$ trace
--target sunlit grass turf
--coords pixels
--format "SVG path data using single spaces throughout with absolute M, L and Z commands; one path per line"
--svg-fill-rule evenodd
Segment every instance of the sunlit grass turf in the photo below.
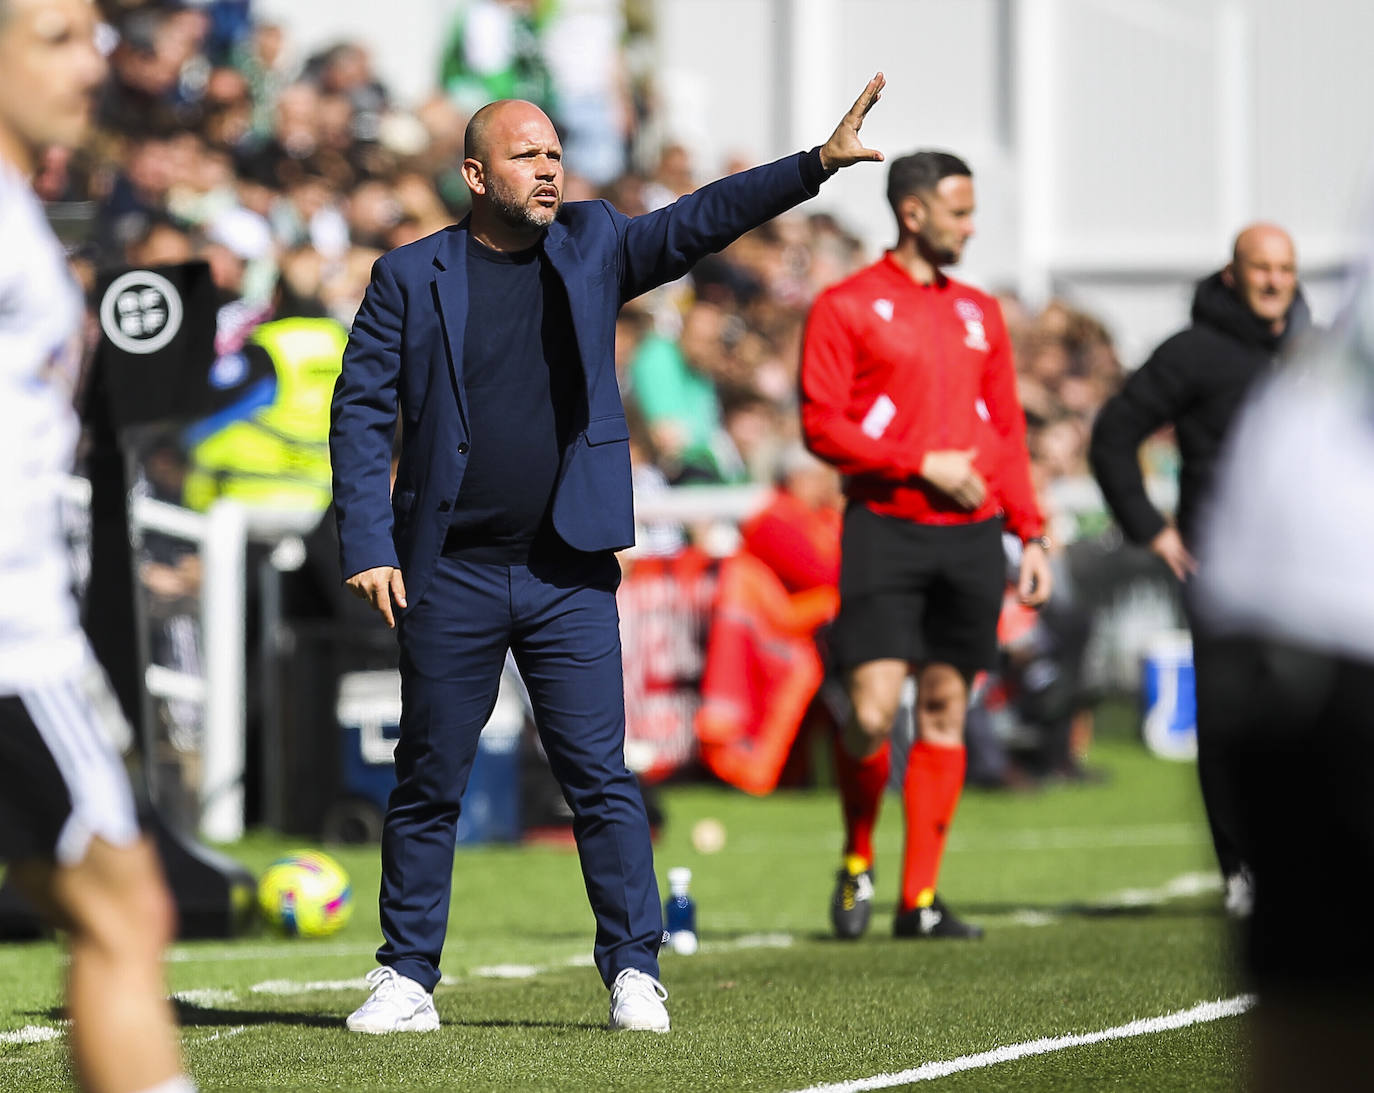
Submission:
M 1112 774 L 1109 783 L 1014 795 L 968 793 L 953 831 L 940 888 L 957 911 L 988 926 L 987 940 L 974 945 L 893 941 L 889 931 L 900 856 L 899 802 L 890 797 L 878 837 L 878 903 L 869 937 L 851 945 L 828 939 L 826 910 L 838 852 L 837 806 L 832 791 L 784 793 L 761 801 L 716 788 L 672 787 L 663 794 L 668 821 L 656 850 L 660 881 L 670 865 L 691 865 L 704 951 L 690 958 L 664 955 L 674 1031 L 668 1036 L 606 1034 L 607 994 L 587 961 L 593 931 L 575 855 L 565 847 L 477 848 L 458 853 L 445 973 L 451 979 L 435 993 L 444 1028 L 425 1037 L 357 1037 L 342 1031 L 342 1018 L 364 997 L 361 989 L 313 989 L 322 983 L 359 979 L 372 966 L 378 862 L 375 848 L 335 848 L 358 894 L 354 920 L 340 935 L 314 943 L 267 938 L 179 944 L 168 967 L 173 991 L 194 993 L 180 1005 L 188 1065 L 206 1090 L 437 1090 L 468 1089 L 783 1090 L 895 1071 L 1034 1038 L 1101 1029 L 1238 993 L 1217 893 L 1209 891 L 1137 907 L 1119 902 L 1126 889 L 1158 890 L 1180 875 L 1211 876 L 1212 864 L 1192 766 L 1155 761 L 1120 731 L 1099 742 L 1093 760 Z M 945 1090 L 1227 1090 L 1238 1082 L 1241 1022 L 1231 1019 L 1174 1032 L 1074 1049 L 940 1079 L 931 1086 Z M 58 1023 L 60 971 L 54 944 L 0 946 L 0 1031 Z M 0 1090 L 59 1090 L 68 1082 L 64 1043 L 0 1044 Z M 230 852 L 257 872 L 292 843 L 257 833 Z M 690 847 L 691 826 L 708 815 L 724 823 L 728 839 L 722 852 L 703 856 Z M 480 970 L 517 963 L 539 969 L 527 979 L 486 978 Z M 252 990 L 282 979 L 298 985 L 285 994 Z

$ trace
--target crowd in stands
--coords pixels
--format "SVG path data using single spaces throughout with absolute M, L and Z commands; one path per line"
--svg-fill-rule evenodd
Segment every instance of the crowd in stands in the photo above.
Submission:
M 642 63 L 646 4 L 612 2 L 563 17 L 555 0 L 470 0 L 456 7 L 430 97 L 402 105 L 376 76 L 363 41 L 343 41 L 311 56 L 301 56 L 287 27 L 255 17 L 250 0 L 103 0 L 112 75 L 101 104 L 99 138 L 77 154 L 50 153 L 38 181 L 44 199 L 90 213 L 73 261 L 92 286 L 99 267 L 174 263 L 200 257 L 209 263 L 219 296 L 219 350 L 233 352 L 262 324 L 285 314 L 329 317 L 348 327 L 379 254 L 449 225 L 463 216 L 468 198 L 459 170 L 466 117 L 495 96 L 526 96 L 547 109 L 565 137 L 566 201 L 602 197 L 631 215 L 663 206 L 711 178 L 711 166 L 695 162 L 691 149 L 663 138 Z M 836 216 L 802 209 L 750 233 L 681 280 L 627 305 L 617 325 L 616 356 L 630 427 L 637 486 L 647 490 L 682 484 L 773 484 L 802 470 L 797 412 L 797 372 L 806 313 L 816 293 L 875 258 Z M 1100 322 L 1058 300 L 1031 314 L 1012 293 L 1000 297 L 1014 343 L 1037 483 L 1047 501 L 1054 481 L 1084 475 L 1092 416 L 1124 378 L 1110 334 Z M 641 536 L 641 555 L 669 552 L 683 544 L 680 530 L 650 527 Z M 159 482 L 179 482 L 175 468 L 160 467 Z M 839 505 L 834 484 L 818 493 Z M 165 443 L 156 450 L 163 464 L 172 457 Z
M 403 109 L 374 74 L 365 44 L 346 40 L 309 57 L 299 56 L 285 27 L 254 19 L 249 0 L 105 0 L 112 33 L 111 78 L 100 109 L 100 138 L 80 154 L 51 153 L 40 176 L 40 191 L 49 202 L 87 203 L 94 220 L 76 258 L 88 277 L 97 265 L 158 264 L 199 257 L 209 261 L 223 302 L 241 304 L 221 320 L 250 325 L 272 314 L 275 286 L 349 325 L 377 255 L 455 222 L 465 211 L 466 189 L 458 172 L 466 116 L 482 101 L 506 94 L 529 96 L 549 110 L 566 132 L 569 200 L 603 196 L 629 215 L 660 207 L 712 177 L 680 143 L 652 144 L 651 90 L 631 76 L 636 5 L 608 4 L 600 23 L 583 15 L 560 24 L 557 4 L 517 0 L 471 0 L 458 8 L 431 98 Z M 753 232 L 686 278 L 626 307 L 618 329 L 617 353 L 639 453 L 672 484 L 770 481 L 783 453 L 797 441 L 796 372 L 805 313 L 816 293 L 872 258 L 834 216 L 802 211 Z M 1093 414 L 1123 378 L 1109 333 L 1097 320 L 1056 301 L 1035 315 L 1008 293 L 1001 300 L 1014 339 L 1035 463 L 1042 482 L 1085 473 L 1086 436 Z M 604 66 L 570 64 L 565 56 L 597 47 L 615 61 Z M 603 71 L 602 86 L 587 85 L 589 67 Z

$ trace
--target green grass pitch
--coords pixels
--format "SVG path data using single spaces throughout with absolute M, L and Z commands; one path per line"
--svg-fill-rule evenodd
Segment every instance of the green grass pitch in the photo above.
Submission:
M 889 930 L 900 859 L 900 803 L 889 795 L 878 835 L 878 901 L 870 935 L 855 944 L 829 939 L 827 906 L 838 855 L 838 807 L 831 791 L 790 792 L 759 800 L 711 787 L 673 787 L 663 794 L 669 821 L 656 848 L 660 883 L 671 865 L 692 866 L 703 951 L 662 957 L 674 1030 L 668 1035 L 607 1033 L 607 994 L 590 965 L 591 921 L 574 852 L 552 847 L 470 849 L 458 853 L 444 981 L 435 994 L 444 1028 L 428 1036 L 366 1037 L 346 1033 L 342 1018 L 365 997 L 361 983 L 377 943 L 375 847 L 334 850 L 354 880 L 357 911 L 345 932 L 321 941 L 284 941 L 265 936 L 175 945 L 168 967 L 189 1068 L 204 1090 L 512 1090 L 788 1091 L 894 1073 L 1035 1040 L 1095 1032 L 1241 994 L 1192 766 L 1153 759 L 1122 730 L 1099 739 L 1092 759 L 1112 776 L 1102 785 L 1060 787 L 1027 794 L 966 793 L 952 833 L 940 887 L 951 906 L 989 930 L 981 944 L 894 941 Z M 1229 1017 L 1174 1030 L 1068 1048 L 971 1069 L 920 1083 L 938 1090 L 1231 1090 L 1243 1081 L 1244 1018 Z M 46 943 L 0 945 L 0 1089 L 16 1092 L 70 1089 L 60 1007 L 60 949 Z M 228 851 L 257 872 L 292 843 L 257 834 Z M 728 834 L 723 850 L 706 856 L 691 849 L 690 830 L 704 816 L 719 819 Z

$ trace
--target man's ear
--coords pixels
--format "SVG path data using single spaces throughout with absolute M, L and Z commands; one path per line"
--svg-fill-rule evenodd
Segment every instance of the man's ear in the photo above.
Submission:
M 928 218 L 929 212 L 927 205 L 919 195 L 913 193 L 903 197 L 898 204 L 898 215 L 902 227 L 912 234 L 917 234 L 922 229 Z
M 1231 289 L 1235 288 L 1234 262 L 1228 262 L 1221 272 L 1221 278 L 1223 283 L 1227 288 Z
M 484 169 L 483 165 L 478 159 L 468 158 L 463 161 L 461 170 L 465 181 L 471 191 L 477 194 L 485 194 Z

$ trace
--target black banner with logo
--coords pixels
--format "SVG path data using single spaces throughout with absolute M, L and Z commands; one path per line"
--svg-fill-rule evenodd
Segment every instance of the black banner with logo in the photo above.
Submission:
M 146 424 L 195 420 L 212 414 L 223 400 L 208 379 L 215 357 L 217 299 L 208 264 L 198 261 L 178 265 L 111 271 L 101 276 L 95 301 L 101 335 L 94 362 L 115 428 L 120 431 Z

